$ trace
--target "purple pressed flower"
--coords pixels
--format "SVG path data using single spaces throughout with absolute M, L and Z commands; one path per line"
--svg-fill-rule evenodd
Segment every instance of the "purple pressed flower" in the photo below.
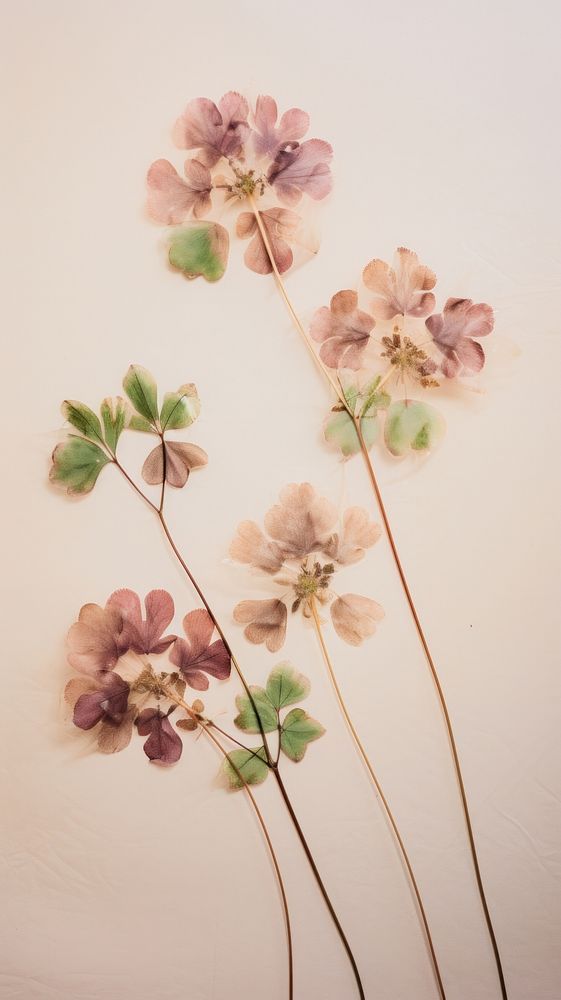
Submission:
M 117 607 L 103 608 L 95 604 L 91 603 L 83 606 L 80 611 L 78 620 L 70 629 L 67 636 L 67 643 L 69 648 L 68 661 L 77 671 L 88 674 L 96 674 L 100 671 L 109 671 L 113 669 L 119 658 L 128 648 L 128 640 L 124 632 L 123 612 Z
M 183 747 L 180 736 L 173 728 L 169 720 L 169 716 L 175 707 L 170 708 L 167 713 L 162 713 L 160 707 L 147 708 L 140 712 L 136 720 L 136 724 L 139 734 L 148 737 L 143 746 L 144 752 L 152 762 L 165 766 L 173 765 L 180 759 Z
M 174 601 L 165 590 L 153 590 L 145 597 L 146 618 L 143 620 L 140 598 L 134 591 L 126 589 L 122 589 L 113 593 L 107 603 L 107 609 L 115 609 L 119 611 L 123 622 L 123 635 L 127 643 L 127 647 L 137 653 L 163 653 L 177 637 L 172 634 L 163 637 L 163 633 L 170 624 L 174 615 Z
M 210 683 L 205 673 L 222 680 L 229 677 L 231 669 L 231 658 L 223 641 L 219 639 L 211 643 L 215 625 L 207 611 L 201 608 L 186 615 L 183 621 L 183 626 L 187 639 L 177 638 L 170 654 L 170 660 L 178 668 L 187 685 L 197 690 L 207 690 Z
M 426 326 L 431 334 L 435 344 L 444 357 L 440 367 L 446 378 L 452 378 L 459 374 L 476 374 L 484 367 L 485 355 L 483 348 L 474 338 L 480 338 L 491 333 L 494 326 L 493 308 L 484 303 L 474 304 L 471 299 L 449 298 L 446 302 L 442 313 L 431 316 L 426 320 Z
M 321 343 L 320 356 L 325 365 L 331 368 L 348 368 L 356 371 L 361 368 L 363 355 L 370 339 L 370 335 L 375 325 L 375 320 L 371 315 L 357 308 L 358 300 L 357 293 L 351 290 L 343 290 L 333 295 L 329 307 L 322 307 L 314 315 L 310 330 L 312 338 L 317 342 Z
M 65 690 L 65 699 L 73 710 L 73 721 L 77 727 L 87 730 L 97 727 L 97 738 L 98 748 L 105 753 L 113 753 L 124 749 L 130 742 L 133 724 L 137 710 L 134 704 L 129 703 L 130 685 L 115 672 L 101 672 L 96 676 L 80 677 L 69 680 Z
M 241 94 L 229 92 L 216 104 L 204 97 L 191 101 L 175 125 L 174 139 L 179 148 L 193 150 L 193 157 L 184 162 L 180 171 L 166 159 L 159 159 L 150 167 L 147 177 L 149 214 L 156 222 L 177 227 L 170 234 L 169 262 L 190 278 L 203 275 L 210 281 L 219 280 L 226 268 L 229 249 L 228 229 L 212 218 L 212 209 L 235 200 L 248 206 L 237 219 L 235 230 L 241 239 L 252 237 L 244 258 L 248 268 L 259 274 L 270 274 L 272 257 L 279 272 L 285 273 L 293 264 L 293 246 L 307 244 L 301 217 L 278 203 L 294 206 L 306 195 L 314 200 L 322 200 L 331 190 L 331 145 L 317 138 L 302 141 L 309 126 L 309 115 L 296 107 L 279 116 L 276 101 L 268 95 L 258 97 L 254 112 Z

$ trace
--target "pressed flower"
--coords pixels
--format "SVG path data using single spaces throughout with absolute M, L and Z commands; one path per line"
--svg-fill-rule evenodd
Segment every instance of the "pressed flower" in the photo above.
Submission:
M 346 595 L 340 599 L 333 591 L 333 579 L 338 570 L 361 559 L 365 553 L 380 537 L 380 528 L 371 522 L 366 511 L 356 507 L 345 510 L 340 527 L 336 508 L 327 500 L 320 497 L 309 483 L 288 485 L 280 494 L 280 502 L 269 510 L 264 519 L 265 533 L 253 522 L 242 522 L 230 549 L 231 557 L 270 575 L 283 592 L 279 597 L 266 600 L 241 601 L 234 609 L 234 619 L 245 626 L 244 634 L 251 643 L 264 644 L 271 651 L 277 651 L 284 644 L 289 608 L 293 614 L 301 610 L 305 617 L 310 617 L 316 604 L 327 604 L 333 601 L 331 608 L 332 621 L 337 632 L 346 641 L 356 645 L 374 631 L 373 623 L 383 618 L 383 610 L 375 601 L 355 595 Z
M 302 217 L 291 210 L 305 195 L 316 201 L 324 198 L 331 189 L 331 146 L 321 139 L 303 139 L 309 127 L 308 115 L 296 107 L 284 112 L 279 119 L 276 102 L 269 96 L 259 96 L 253 111 L 244 96 L 230 91 L 217 104 L 203 97 L 191 101 L 176 123 L 173 134 L 176 146 L 194 152 L 182 165 L 183 176 L 167 159 L 156 160 L 147 173 L 148 212 L 156 222 L 176 227 L 170 234 L 169 262 L 191 279 L 201 274 L 209 281 L 219 280 L 226 268 L 229 250 L 229 232 L 211 213 L 236 203 L 251 209 L 242 211 L 233 230 L 242 239 L 251 238 L 243 259 L 249 268 L 260 275 L 272 271 L 271 261 L 259 227 L 263 225 L 276 266 L 281 274 L 293 266 L 293 245 L 304 245 Z
M 340 397 L 325 425 L 325 438 L 347 458 L 361 451 L 358 426 L 367 449 L 377 440 L 382 425 L 384 443 L 391 454 L 400 457 L 410 452 L 421 452 L 434 448 L 444 433 L 444 421 L 436 409 L 427 400 L 411 398 L 410 390 L 439 390 L 439 374 L 448 379 L 476 374 L 484 366 L 485 354 L 477 339 L 488 335 L 493 329 L 493 311 L 489 305 L 466 299 L 448 299 L 441 313 L 434 313 L 436 275 L 410 250 L 398 248 L 394 268 L 379 259 L 371 261 L 363 271 L 364 285 L 375 295 L 368 312 L 359 308 L 357 292 L 345 290 L 334 295 L 329 306 L 320 308 L 312 318 L 310 337 L 320 345 L 319 356 L 324 366 L 337 372 L 335 386 Z
M 87 731 L 97 726 L 97 738 L 98 748 L 105 753 L 117 752 L 127 747 L 131 739 L 133 723 L 136 716 L 136 706 L 129 703 L 130 685 L 115 672 L 100 672 L 97 676 L 79 677 L 69 681 L 65 689 L 65 699 L 72 708 L 74 725 Z
M 122 589 L 113 593 L 106 604 L 108 609 L 117 608 L 121 613 L 124 625 L 123 634 L 129 648 L 138 653 L 162 653 L 177 639 L 175 635 L 162 636 L 164 632 L 173 620 L 175 611 L 173 599 L 169 593 L 163 590 L 154 590 L 148 593 L 145 599 L 146 618 L 142 617 L 141 601 L 138 595 L 131 590 Z
M 112 670 L 120 657 L 128 648 L 128 639 L 124 630 L 124 622 L 121 610 L 117 607 L 109 607 L 103 608 L 95 604 L 91 603 L 83 606 L 80 611 L 78 620 L 69 630 L 67 640 L 69 650 L 68 661 L 72 667 L 83 673 L 92 674 Z
M 211 643 L 215 625 L 207 611 L 202 609 L 188 613 L 183 620 L 183 626 L 187 639 L 177 638 L 170 654 L 170 660 L 178 669 L 189 687 L 199 690 L 207 690 L 210 683 L 205 673 L 221 680 L 228 679 L 231 671 L 231 659 L 224 643 L 220 638 Z
M 174 710 L 174 706 L 170 707 L 166 713 L 162 712 L 159 706 L 155 708 L 147 708 L 140 712 L 135 723 L 139 734 L 148 737 L 143 746 L 144 751 L 149 760 L 155 763 L 163 765 L 171 765 L 177 762 L 181 757 L 183 746 L 180 736 L 173 728 L 169 720 L 169 716 Z

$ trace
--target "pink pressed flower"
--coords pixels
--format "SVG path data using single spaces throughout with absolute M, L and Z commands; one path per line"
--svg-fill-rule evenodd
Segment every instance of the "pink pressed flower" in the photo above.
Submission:
M 191 612 L 185 616 L 183 623 L 186 639 L 177 638 L 170 655 L 170 660 L 178 669 L 189 687 L 199 690 L 208 690 L 209 684 L 207 674 L 221 680 L 229 678 L 231 667 L 230 656 L 222 639 L 211 642 L 215 626 L 207 610 L 202 609 Z
M 249 134 L 250 130 L 247 120 L 249 109 L 246 99 L 236 92 L 229 92 L 220 99 L 218 106 L 206 98 L 192 100 L 175 124 L 173 136 L 177 146 L 182 149 L 194 149 L 198 151 L 200 161 L 209 167 L 213 167 L 222 158 L 239 158 L 243 154 L 244 144 Z
M 140 598 L 133 590 L 122 589 L 113 593 L 107 603 L 107 609 L 117 609 L 123 618 L 123 634 L 128 648 L 139 654 L 162 653 L 175 641 L 176 635 L 168 635 L 163 637 L 163 633 L 170 624 L 174 615 L 174 601 L 165 590 L 153 590 L 145 597 L 146 618 L 143 619 Z
M 265 534 L 255 522 L 243 521 L 230 548 L 230 557 L 267 573 L 283 591 L 277 599 L 241 601 L 233 611 L 235 622 L 245 625 L 244 635 L 253 644 L 265 644 L 269 651 L 276 653 L 284 643 L 287 623 L 287 600 L 293 613 L 301 609 L 305 617 L 310 617 L 317 604 L 326 604 L 334 600 L 331 609 L 333 623 L 337 632 L 346 641 L 355 644 L 374 632 L 373 623 L 384 615 L 379 605 L 367 598 L 351 595 L 338 598 L 331 588 L 334 575 L 338 569 L 358 561 L 380 536 L 380 528 L 371 522 L 368 513 L 360 508 L 349 508 L 344 515 L 339 529 L 337 511 L 329 501 L 318 496 L 310 483 L 288 485 L 280 494 L 280 502 L 265 515 Z
M 436 285 L 436 275 L 427 267 L 419 263 L 417 254 L 401 246 L 396 253 L 395 269 L 380 260 L 373 260 L 364 268 L 363 279 L 366 287 L 377 294 L 372 307 L 374 317 L 383 320 L 391 320 L 397 315 L 427 317 L 435 307 L 435 297 L 429 290 Z
M 277 126 L 278 111 L 276 101 L 270 96 L 261 96 L 257 99 L 254 117 L 253 144 L 258 156 L 269 156 L 273 158 L 281 148 L 293 145 L 297 145 L 299 140 L 305 135 L 309 127 L 309 117 L 304 111 L 294 108 L 284 113 Z
M 369 341 L 371 332 L 375 325 L 375 320 L 367 313 L 357 308 L 358 298 L 356 291 L 343 290 L 333 296 L 329 307 L 323 307 L 317 311 L 313 318 L 310 331 L 313 339 L 322 345 L 320 349 L 320 358 L 329 368 L 347 368 L 358 371 L 362 365 L 362 358 Z
M 119 607 L 102 608 L 95 604 L 87 604 L 81 608 L 78 620 L 70 629 L 67 636 L 67 643 L 69 648 L 68 663 L 81 673 L 96 674 L 100 671 L 109 671 L 113 669 L 119 658 L 128 648 L 128 640 L 124 631 L 123 615 Z
M 148 737 L 143 746 L 144 752 L 151 762 L 165 766 L 172 765 L 180 759 L 183 747 L 179 734 L 173 729 L 169 720 L 169 716 L 174 710 L 173 706 L 164 714 L 159 707 L 153 708 L 146 708 L 137 716 L 136 723 L 139 734 Z
M 491 333 L 494 326 L 493 310 L 489 305 L 482 303 L 474 304 L 471 299 L 449 298 L 445 304 L 443 312 L 429 317 L 426 322 L 426 326 L 433 338 L 434 343 L 444 356 L 441 368 L 444 375 L 448 378 L 452 378 L 459 374 L 473 374 L 482 370 L 485 360 L 483 347 L 473 338 L 480 338 Z
M 65 699 L 72 708 L 74 724 L 81 729 L 88 730 L 96 728 L 97 741 L 99 750 L 105 753 L 114 753 L 124 749 L 130 742 L 134 720 L 136 716 L 136 706 L 129 703 L 130 686 L 116 673 L 101 672 L 96 676 L 75 678 L 69 681 L 65 690 Z
M 166 225 L 180 226 L 170 234 L 169 262 L 190 278 L 202 275 L 210 281 L 218 281 L 226 269 L 230 237 L 224 226 L 207 218 L 215 201 L 245 203 L 250 210 L 242 212 L 234 229 L 241 239 L 252 237 L 244 256 L 247 266 L 256 273 L 267 274 L 272 270 L 269 252 L 281 274 L 293 266 L 293 245 L 306 245 L 299 235 L 303 223 L 300 216 L 278 204 L 278 200 L 291 206 L 300 202 L 304 194 L 315 200 L 322 200 L 331 190 L 331 145 L 319 139 L 302 140 L 309 126 L 308 114 L 294 107 L 278 118 L 277 104 L 271 96 L 259 96 L 252 114 L 246 99 L 231 91 L 218 104 L 203 98 L 191 101 L 175 125 L 174 138 L 180 148 L 194 151 L 194 156 L 183 164 L 184 179 L 167 159 L 156 160 L 148 172 L 148 212 L 154 220 Z M 256 221 L 256 212 L 267 236 L 265 241 Z
M 162 159 L 153 163 L 147 175 L 148 197 L 148 210 L 151 217 L 157 222 L 165 224 L 175 224 L 183 222 L 192 213 L 195 218 L 201 218 L 211 209 L 211 199 L 210 195 L 212 188 L 211 176 L 209 168 L 195 160 L 186 160 L 184 167 L 186 180 L 182 179 L 169 161 Z

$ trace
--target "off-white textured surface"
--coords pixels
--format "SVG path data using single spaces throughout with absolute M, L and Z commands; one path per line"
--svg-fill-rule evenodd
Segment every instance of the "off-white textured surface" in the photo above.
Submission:
M 285 482 L 309 479 L 328 497 L 369 506 L 371 498 L 359 459 L 344 468 L 321 446 L 320 427 L 328 399 L 270 281 L 247 272 L 234 245 L 230 269 L 220 285 L 188 284 L 165 267 L 159 231 L 143 217 L 144 171 L 157 156 L 175 158 L 169 128 L 188 98 L 236 89 L 276 94 L 281 106 L 301 105 L 312 115 L 312 133 L 334 143 L 335 192 L 318 213 L 324 237 L 318 257 L 288 278 L 289 290 L 305 319 L 337 289 L 355 285 L 366 261 L 406 244 L 438 272 L 440 295 L 469 295 L 497 307 L 483 396 L 469 393 L 443 403 L 449 432 L 437 455 L 417 468 L 378 463 L 388 507 L 449 700 L 465 770 L 482 866 L 513 1000 L 558 1000 L 561 995 L 559 866 L 558 483 L 559 214 L 557 5 L 510 3 L 295 3 L 84 2 L 24 2 L 3 5 L 4 256 L 3 558 L 1 951 L 0 997 L 10 1000 L 285 1000 L 286 964 L 282 917 L 270 865 L 244 797 L 228 796 L 214 783 L 217 761 L 207 745 L 187 739 L 181 765 L 165 773 L 147 764 L 139 742 L 115 758 L 98 757 L 63 718 L 59 695 L 66 677 L 64 635 L 82 603 L 103 600 L 118 586 L 170 589 L 180 616 L 195 604 L 150 515 L 109 469 L 90 498 L 71 503 L 47 487 L 48 457 L 62 430 L 58 404 L 67 395 L 93 403 L 116 392 L 131 360 L 151 368 L 164 388 L 196 380 L 204 407 L 191 438 L 209 450 L 211 465 L 170 501 L 170 519 L 251 678 L 261 681 L 276 658 L 247 644 L 229 616 L 236 599 L 258 593 L 250 576 L 224 559 L 234 527 L 244 517 L 261 517 Z M 387 616 L 376 637 L 356 651 L 329 637 L 344 692 L 403 829 L 429 910 L 450 1000 L 497 1000 L 499 993 L 473 878 L 441 716 L 384 540 L 348 573 L 349 588 L 380 600 Z M 329 729 L 300 766 L 286 766 L 286 781 L 361 967 L 369 1000 L 434 1000 L 436 992 L 404 876 L 383 819 L 335 708 L 312 631 L 292 621 L 285 653 L 314 681 L 308 707 Z M 286 874 L 295 931 L 297 1000 L 354 1000 L 350 970 L 272 784 L 258 791 Z M 208 703 L 217 711 L 232 707 L 234 682 L 215 689 Z

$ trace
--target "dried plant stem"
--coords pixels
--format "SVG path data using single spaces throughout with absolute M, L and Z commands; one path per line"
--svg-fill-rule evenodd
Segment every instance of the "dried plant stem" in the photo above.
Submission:
M 179 706 L 186 710 L 189 716 L 197 721 L 200 729 L 206 738 L 212 742 L 224 759 L 228 759 L 230 765 L 241 782 L 257 818 L 267 845 L 278 883 L 283 908 L 287 939 L 288 965 L 288 992 L 289 1000 L 293 1000 L 294 994 L 294 978 L 293 945 L 290 916 L 287 895 L 279 863 L 264 817 L 250 788 L 244 779 L 242 774 L 233 762 L 229 759 L 228 754 L 219 741 L 210 730 L 208 725 L 202 725 L 188 704 L 174 692 L 166 688 L 166 695 Z
M 503 1000 L 508 1000 L 506 985 L 500 955 L 483 883 L 464 781 L 451 719 L 441 682 L 422 626 L 400 557 L 370 456 L 360 428 L 360 421 L 355 419 L 355 424 L 370 482 L 375 495 L 386 532 L 397 571 L 435 687 L 443 715 L 457 779 L 477 886 L 493 951 Z
M 433 966 L 434 973 L 438 986 L 439 994 L 442 1000 L 446 1000 L 446 995 L 425 908 L 409 857 L 394 816 L 376 773 L 358 734 L 344 700 L 338 682 L 330 655 L 324 638 L 316 603 L 312 598 L 311 605 L 312 617 L 325 664 L 340 708 L 361 757 L 369 773 L 382 804 L 385 813 L 399 847 L 402 859 L 405 865 L 417 904 Z
M 279 291 L 294 323 L 319 369 L 334 391 L 355 425 L 361 450 L 371 484 L 385 528 L 396 568 L 434 683 L 443 714 L 457 779 L 477 886 L 492 947 L 503 1000 L 509 1000 L 497 942 L 484 889 L 465 787 L 450 716 L 441 683 L 406 578 L 366 443 L 361 431 L 360 420 L 349 406 L 340 387 L 336 385 L 330 373 L 317 355 L 306 331 L 288 295 L 281 275 L 276 265 L 268 236 L 253 199 L 252 208 L 269 258 Z
M 164 515 L 164 501 L 165 485 L 162 491 L 159 507 L 153 503 L 128 474 L 113 454 L 114 463 L 134 490 L 154 512 L 158 519 L 170 546 L 175 556 L 210 617 L 231 659 L 233 665 L 252 706 L 258 722 L 267 760 L 267 764 L 273 773 L 285 804 L 319 888 L 335 926 L 352 968 L 360 999 L 365 1000 L 365 996 L 355 959 L 347 939 L 314 860 L 312 854 L 278 770 L 278 765 L 270 753 L 259 712 L 249 685 L 214 612 L 177 546 Z M 164 485 L 165 483 L 165 447 L 164 449 Z

